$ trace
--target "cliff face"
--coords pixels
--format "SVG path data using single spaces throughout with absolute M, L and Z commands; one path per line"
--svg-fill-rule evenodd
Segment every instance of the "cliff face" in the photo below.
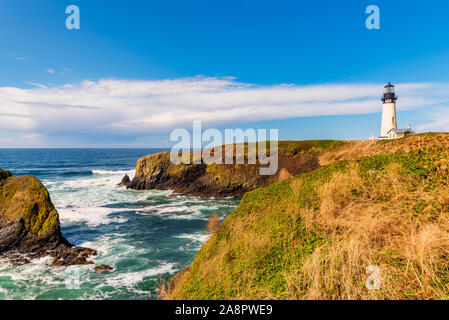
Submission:
M 259 169 L 263 166 L 259 164 L 250 165 L 246 164 L 173 164 L 170 160 L 170 153 L 166 152 L 149 155 L 138 160 L 136 167 L 136 174 L 132 181 L 125 185 L 129 188 L 140 190 L 154 189 L 167 190 L 173 190 L 178 193 L 186 195 L 224 197 L 234 196 L 240 197 L 247 192 L 273 183 L 301 173 L 310 171 L 319 167 L 319 156 L 325 151 L 345 143 L 334 141 L 306 141 L 304 142 L 281 142 L 279 146 L 278 169 L 277 174 L 270 176 L 260 175 Z M 245 163 L 247 163 L 247 154 L 245 153 Z
M 226 218 L 194 258 L 193 264 L 174 278 L 166 298 L 173 299 L 447 299 L 449 295 L 449 272 L 447 265 L 449 248 L 449 134 L 425 134 L 393 141 L 365 142 L 350 142 L 323 156 L 330 164 L 245 194 L 238 208 Z
M 48 191 L 37 178 L 30 176 L 13 177 L 10 172 L 0 169 L 0 256 L 19 263 L 26 263 L 30 259 L 49 255 L 55 258 L 53 264 L 57 265 L 86 264 L 91 263 L 85 259 L 90 255 L 95 254 L 95 250 L 72 246 L 61 234 L 58 213 L 51 201 Z

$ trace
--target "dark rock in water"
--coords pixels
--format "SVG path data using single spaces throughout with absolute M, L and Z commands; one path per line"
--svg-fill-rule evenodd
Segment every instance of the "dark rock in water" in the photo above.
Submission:
M 119 182 L 118 186 L 128 186 L 128 185 L 131 181 L 129 176 L 126 174 L 122 179 L 120 183 Z
M 28 262 L 32 259 L 47 256 L 55 258 L 53 265 L 69 265 L 90 263 L 85 259 L 91 255 L 97 254 L 95 250 L 75 246 L 69 243 L 61 234 L 58 213 L 51 201 L 49 193 L 37 178 L 30 176 L 13 177 L 9 171 L 0 170 L 0 257 L 5 258 L 14 263 L 22 264 Z
M 59 251 L 51 265 L 58 266 L 82 265 L 93 264 L 93 262 L 86 259 L 89 257 L 97 254 L 96 250 L 88 248 L 80 247 L 76 246 L 71 248 L 71 250 L 63 250 Z
M 95 266 L 94 269 L 96 271 L 104 272 L 107 271 L 112 271 L 113 269 L 113 267 L 106 265 L 102 264 L 102 265 Z

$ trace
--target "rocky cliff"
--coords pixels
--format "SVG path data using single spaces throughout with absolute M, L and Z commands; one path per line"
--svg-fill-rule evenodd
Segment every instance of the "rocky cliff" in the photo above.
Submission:
M 284 141 L 279 143 L 278 152 L 278 172 L 274 175 L 260 175 L 259 169 L 264 165 L 258 164 L 247 164 L 247 145 L 245 149 L 245 164 L 173 164 L 170 160 L 170 153 L 166 152 L 149 155 L 142 158 L 137 161 L 135 177 L 130 182 L 124 184 L 129 188 L 140 190 L 156 189 L 165 190 L 174 190 L 177 194 L 192 195 L 204 197 L 227 197 L 231 196 L 240 197 L 247 192 L 273 183 L 301 173 L 310 171 L 320 166 L 319 159 L 320 155 L 346 143 L 341 141 Z
M 391 141 L 357 141 L 349 142 L 321 155 L 319 160 L 326 165 L 245 194 L 238 208 L 228 216 L 196 255 L 191 266 L 174 277 L 164 297 L 170 299 L 404 299 L 449 299 L 449 134 L 422 134 Z
M 17 263 L 27 263 L 31 259 L 46 256 L 54 257 L 53 265 L 91 264 L 86 258 L 92 255 L 96 254 L 95 250 L 74 246 L 63 237 L 61 233 L 58 213 L 51 201 L 49 193 L 37 178 L 30 176 L 13 177 L 10 172 L 0 169 L 0 258 L 5 258 Z

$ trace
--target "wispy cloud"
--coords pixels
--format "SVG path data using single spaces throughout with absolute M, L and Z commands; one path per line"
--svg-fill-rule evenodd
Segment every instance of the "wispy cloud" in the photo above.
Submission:
M 55 75 L 55 70 L 51 68 L 50 68 L 46 70 L 46 72 L 53 75 L 54 73 Z
M 10 57 L 18 61 L 29 61 L 29 59 L 25 57 L 16 55 L 15 53 L 11 52 L 10 53 Z
M 190 128 L 193 120 L 202 120 L 206 126 L 216 126 L 235 125 L 252 122 L 310 116 L 361 114 L 380 112 L 381 108 L 380 100 L 383 84 L 335 84 L 302 86 L 281 84 L 277 85 L 263 86 L 239 82 L 232 78 L 196 77 L 178 79 L 151 81 L 140 81 L 109 79 L 94 81 L 87 80 L 77 84 L 68 84 L 51 88 L 41 85 L 31 89 L 8 87 L 0 87 L 0 128 L 7 130 L 20 131 L 53 136 L 62 134 L 94 136 L 98 134 L 134 136 L 165 132 L 178 127 Z M 448 111 L 444 106 L 449 104 L 449 84 L 419 83 L 404 83 L 396 86 L 400 96 L 399 110 L 426 109 L 438 108 Z M 435 125 L 449 130 L 449 118 L 441 119 Z
M 41 88 L 48 89 L 48 85 L 47 87 L 46 85 L 34 82 L 27 82 L 27 84 Z
M 99 109 L 101 108 L 95 106 L 79 105 L 64 104 L 60 103 L 60 104 L 41 102 L 20 101 L 15 101 L 15 103 L 19 104 L 30 105 L 37 108 L 42 107 L 40 108 L 60 109 L 71 109 L 69 108 L 78 109 Z
M 2 112 L 4 113 L 0 113 L 0 117 L 4 117 L 17 118 L 29 118 L 30 116 L 31 115 L 18 114 L 14 113 L 10 113 Z
M 63 76 L 67 73 L 71 73 L 72 71 L 72 69 L 67 67 L 64 67 L 62 71 L 60 73 L 61 76 Z
M 424 132 L 434 132 L 449 131 L 449 103 L 444 107 L 438 107 L 433 109 L 427 113 L 428 117 L 431 120 L 427 123 L 418 125 L 417 130 Z

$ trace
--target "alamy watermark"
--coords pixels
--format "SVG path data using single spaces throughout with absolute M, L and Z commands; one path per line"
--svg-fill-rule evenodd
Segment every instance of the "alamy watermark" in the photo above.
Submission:
M 370 15 L 366 18 L 365 25 L 368 30 L 374 30 L 372 29 L 379 30 L 380 28 L 380 10 L 378 6 L 374 5 L 370 5 L 366 8 L 365 13 Z
M 260 175 L 275 175 L 278 169 L 278 129 L 270 129 L 268 138 L 266 129 L 247 129 L 244 131 L 241 129 L 225 129 L 224 139 L 221 131 L 217 129 L 212 128 L 202 131 L 201 121 L 193 121 L 193 136 L 187 129 L 176 129 L 171 132 L 170 139 L 171 142 L 177 142 L 172 148 L 170 154 L 170 159 L 173 164 L 199 164 L 203 163 L 208 164 L 261 164 L 259 171 Z
M 66 9 L 66 14 L 70 15 L 66 18 L 66 28 L 69 30 L 79 30 L 80 28 L 80 10 L 78 6 L 74 5 L 68 5 Z
M 370 5 L 365 8 L 365 13 L 370 15 L 365 19 L 365 25 L 368 30 L 380 30 L 380 8 L 376 5 Z M 78 6 L 73 4 L 66 7 L 65 13 L 69 15 L 66 19 L 66 28 L 69 30 L 80 30 L 80 10 Z
M 380 283 L 381 285 L 380 276 L 380 270 L 378 266 L 374 265 L 371 265 L 366 268 L 365 273 L 370 276 L 366 279 L 366 288 L 369 290 L 376 290 L 380 289 Z

